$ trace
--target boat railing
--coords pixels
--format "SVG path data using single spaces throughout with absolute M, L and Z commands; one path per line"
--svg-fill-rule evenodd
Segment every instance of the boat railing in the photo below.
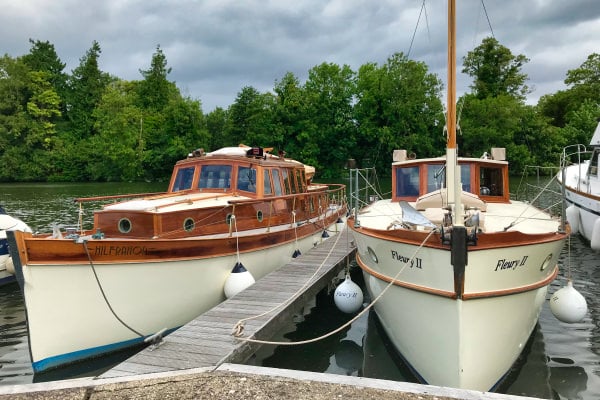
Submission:
M 388 197 L 390 197 L 391 193 L 382 193 L 379 183 L 376 170 L 373 166 L 366 168 L 357 168 L 349 169 L 349 203 L 356 213 L 357 211 L 363 207 L 374 202 L 374 201 Z
M 290 194 L 268 197 L 257 199 L 252 198 L 238 199 L 232 199 L 227 202 L 232 205 L 243 204 L 247 204 L 262 203 L 271 201 L 292 199 L 299 198 L 304 198 L 308 196 L 314 196 L 326 194 L 330 202 L 340 205 L 345 204 L 346 198 L 346 185 L 342 184 L 322 184 L 327 187 L 327 189 Z
M 562 205 L 563 195 L 560 183 L 556 179 L 560 168 L 556 166 L 538 166 L 526 165 L 524 169 L 515 193 L 511 193 L 511 199 L 528 202 L 538 208 L 546 210 L 552 215 L 562 215 Z
M 581 187 L 582 179 L 584 179 L 587 171 L 582 169 L 584 162 L 590 160 L 593 151 L 588 149 L 585 144 L 577 144 L 564 147 L 562 152 L 560 164 L 562 170 L 571 165 L 578 165 L 577 184 L 576 190 L 581 191 Z

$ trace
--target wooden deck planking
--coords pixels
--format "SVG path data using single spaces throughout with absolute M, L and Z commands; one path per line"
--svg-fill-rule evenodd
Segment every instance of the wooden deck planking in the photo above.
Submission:
M 259 280 L 252 286 L 230 299 L 223 302 L 164 338 L 159 345 L 146 348 L 100 376 L 100 378 L 116 377 L 203 367 L 216 367 L 222 363 L 243 363 L 253 354 L 260 345 L 239 340 L 230 334 L 239 320 L 260 315 L 283 303 L 284 305 L 265 315 L 244 322 L 244 337 L 252 337 L 267 340 L 281 328 L 299 310 L 337 275 L 345 266 L 354 249 L 349 246 L 347 232 L 342 232 L 337 240 L 338 236 L 333 236 L 316 247 Z

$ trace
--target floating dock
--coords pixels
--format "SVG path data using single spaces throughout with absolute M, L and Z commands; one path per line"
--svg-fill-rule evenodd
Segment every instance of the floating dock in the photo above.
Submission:
M 210 367 L 215 368 L 224 363 L 244 363 L 261 345 L 241 340 L 232 335 L 235 326 L 241 319 L 252 318 L 244 323 L 243 337 L 268 340 L 311 299 L 334 279 L 348 265 L 355 249 L 345 228 L 342 232 L 325 240 L 304 254 L 262 278 L 250 287 L 203 314 L 164 338 L 158 345 L 148 347 L 103 374 L 98 378 L 114 378 L 134 375 Z

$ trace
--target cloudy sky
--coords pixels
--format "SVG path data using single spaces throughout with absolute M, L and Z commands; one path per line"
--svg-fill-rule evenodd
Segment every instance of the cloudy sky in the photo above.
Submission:
M 105 0 L 0 0 L 0 53 L 14 57 L 29 53 L 30 39 L 52 42 L 70 74 L 95 39 L 101 46 L 100 68 L 122 79 L 141 80 L 139 69 L 148 69 L 156 46 L 160 45 L 172 70 L 169 79 L 176 82 L 183 94 L 202 101 L 204 112 L 211 112 L 216 106 L 227 108 L 244 86 L 252 86 L 262 92 L 271 90 L 287 71 L 294 73 L 303 84 L 310 69 L 324 62 L 349 65 L 353 70 L 368 62 L 384 63 L 391 54 L 401 51 L 420 61 L 445 80 L 446 0 L 427 0 L 425 11 L 421 14 L 422 0 Z M 534 90 L 528 102 L 535 103 L 541 95 L 563 89 L 566 72 L 580 66 L 591 53 L 600 52 L 600 0 L 485 0 L 485 7 L 495 38 L 515 54 L 523 54 L 531 60 L 524 69 L 530 79 L 528 83 Z M 479 44 L 483 38 L 492 34 L 480 0 L 460 0 L 457 7 L 459 72 L 462 57 Z M 459 95 L 469 88 L 469 79 L 460 73 L 457 81 Z

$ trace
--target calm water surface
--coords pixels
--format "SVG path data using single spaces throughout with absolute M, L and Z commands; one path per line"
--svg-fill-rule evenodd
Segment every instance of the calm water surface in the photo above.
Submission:
M 589 311 L 583 322 L 569 325 L 559 322 L 552 315 L 546 302 L 539 322 L 522 356 L 499 391 L 505 393 L 549 399 L 600 399 L 600 305 L 598 301 L 600 293 L 600 254 L 591 251 L 584 241 L 576 236 L 564 250 L 561 259 L 561 273 L 548 292 L 553 293 L 565 284 L 568 274 L 572 277 L 575 286 L 586 298 Z M 300 346 L 265 346 L 247 363 L 257 365 L 413 382 L 414 377 L 395 353 L 380 327 L 375 313 L 371 312 L 358 320 L 347 329 L 327 339 L 313 344 Z M 35 231 L 48 231 L 54 222 L 71 226 L 77 224 L 79 209 L 72 199 L 79 197 L 129 193 L 165 191 L 166 184 L 113 184 L 0 184 L 0 204 L 12 215 L 25 221 Z M 25 316 L 22 298 L 17 284 L 11 284 L 0 289 L 0 385 L 17 384 L 97 375 L 130 356 L 133 352 L 122 353 L 43 374 L 34 375 L 30 367 Z M 351 318 L 336 309 L 331 296 L 323 291 L 272 340 L 299 341 L 319 336 L 341 325 Z M 93 205 L 86 205 L 84 217 L 86 227 L 91 227 Z M 353 278 L 358 284 L 363 284 L 359 270 L 353 269 Z

